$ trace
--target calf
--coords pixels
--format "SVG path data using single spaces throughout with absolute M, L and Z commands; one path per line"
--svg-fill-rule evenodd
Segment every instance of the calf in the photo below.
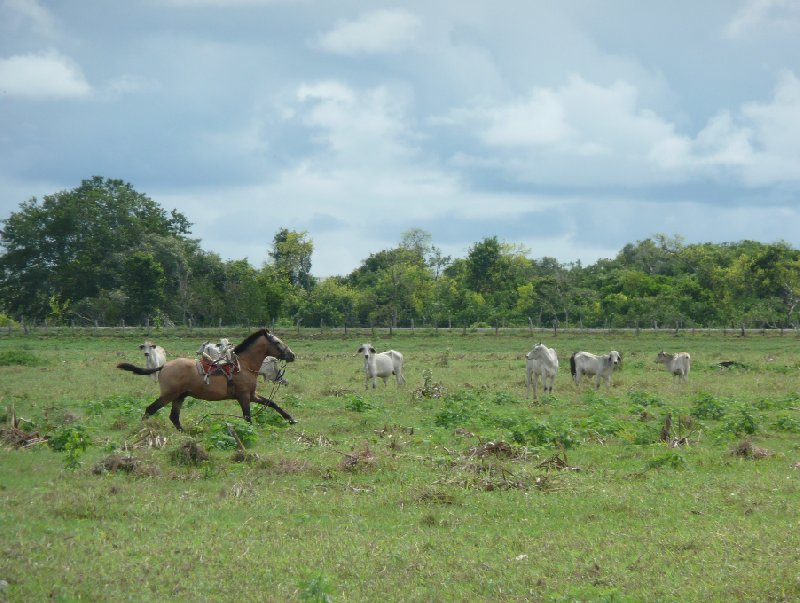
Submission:
M 544 393 L 552 393 L 553 387 L 559 364 L 555 350 L 547 347 L 539 342 L 531 351 L 526 354 L 526 378 L 527 396 L 530 397 L 531 389 L 531 385 L 533 385 L 533 393 L 534 399 L 538 399 L 538 383 L 541 376 Z
M 570 359 L 571 372 L 575 381 L 576 385 L 580 385 L 581 378 L 583 374 L 592 375 L 596 375 L 596 389 L 599 389 L 600 385 L 601 379 L 605 380 L 607 387 L 610 387 L 610 381 L 612 372 L 621 363 L 621 355 L 616 351 L 612 351 L 608 354 L 604 356 L 598 356 L 588 352 L 581 351 L 573 354 Z
M 664 364 L 667 371 L 674 376 L 679 377 L 679 381 L 683 383 L 687 382 L 690 369 L 691 358 L 689 353 L 685 352 L 681 352 L 673 354 L 662 351 L 657 354 L 656 363 L 660 363 Z
M 156 345 L 149 341 L 145 341 L 143 344 L 139 345 L 139 349 L 143 351 L 146 361 L 146 368 L 151 369 L 162 367 L 166 362 L 166 354 L 164 349 L 160 346 Z M 159 378 L 159 372 L 154 372 L 151 376 L 153 380 L 157 382 Z
M 398 385 L 406 384 L 405 378 L 402 372 L 403 362 L 403 355 L 399 352 L 392 350 L 380 353 L 377 353 L 374 347 L 368 343 L 364 343 L 358 349 L 354 356 L 360 353 L 364 353 L 365 389 L 369 388 L 370 378 L 372 381 L 372 387 L 376 388 L 376 378 L 380 376 L 383 380 L 385 386 L 389 377 L 394 373 Z

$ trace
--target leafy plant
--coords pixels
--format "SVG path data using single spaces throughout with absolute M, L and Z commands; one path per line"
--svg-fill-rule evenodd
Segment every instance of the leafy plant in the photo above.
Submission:
M 692 410 L 690 412 L 691 415 L 700 419 L 708 419 L 717 420 L 722 418 L 726 412 L 725 405 L 709 393 L 700 393 L 699 398 L 694 401 Z
M 683 469 L 687 467 L 687 462 L 684 456 L 680 453 L 673 450 L 660 455 L 650 460 L 646 463 L 647 468 L 654 469 L 665 467 L 676 469 Z
M 347 399 L 344 406 L 348 410 L 361 413 L 373 408 L 372 404 L 365 400 L 362 396 L 354 394 L 347 395 Z
M 800 420 L 786 415 L 785 415 L 778 418 L 773 425 L 777 429 L 781 431 L 785 431 L 795 433 L 800 433 Z
M 720 427 L 718 432 L 722 435 L 732 435 L 738 437 L 755 434 L 759 428 L 755 418 L 751 412 L 743 406 L 738 408 L 738 411 L 726 417 L 725 421 Z
M 41 359 L 33 353 L 22 349 L 16 350 L 6 350 L 0 351 L 0 366 L 40 366 L 42 363 Z
M 209 447 L 220 450 L 232 450 L 237 448 L 237 443 L 235 438 L 230 434 L 231 428 L 245 447 L 249 448 L 253 446 L 257 440 L 257 433 L 252 425 L 246 422 L 220 421 L 211 425 L 206 436 Z
M 333 600 L 333 589 L 329 583 L 328 579 L 324 574 L 319 574 L 300 584 L 298 595 L 301 600 L 311 603 L 331 603 Z
M 91 440 L 85 427 L 81 425 L 70 425 L 60 428 L 48 441 L 48 446 L 55 451 L 60 452 L 66 452 L 65 463 L 65 467 L 72 469 L 77 468 L 81 465 L 79 459 L 91 444 Z

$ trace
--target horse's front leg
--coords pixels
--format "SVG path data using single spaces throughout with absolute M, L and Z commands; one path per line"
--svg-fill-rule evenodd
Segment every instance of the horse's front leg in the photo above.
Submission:
M 288 413 L 278 406 L 275 402 L 256 393 L 253 398 L 255 402 L 274 409 L 286 420 L 291 424 L 295 424 L 297 421 Z

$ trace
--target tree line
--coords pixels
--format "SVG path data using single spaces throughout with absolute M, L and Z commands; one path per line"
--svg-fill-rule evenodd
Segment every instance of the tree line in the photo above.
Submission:
M 590 264 L 562 263 L 551 257 L 531 258 L 523 247 L 489 236 L 473 244 L 463 258 L 446 257 L 423 229 L 405 231 L 396 247 L 371 254 L 350 274 L 319 279 L 311 275 L 313 243 L 308 233 L 279 228 L 259 268 L 244 260 L 224 260 L 191 237 L 191 223 L 179 211 L 168 211 L 124 181 L 93 177 L 74 189 L 26 201 L 1 224 L 0 235 L 0 322 L 26 320 L 59 324 L 244 325 L 263 324 L 402 327 L 415 326 L 707 327 L 789 327 L 797 324 L 800 298 L 800 252 L 785 242 L 684 243 L 683 239 L 660 234 L 624 246 L 615 257 Z

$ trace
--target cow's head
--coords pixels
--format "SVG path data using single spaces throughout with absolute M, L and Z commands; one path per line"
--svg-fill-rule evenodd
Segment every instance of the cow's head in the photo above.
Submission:
M 368 358 L 372 354 L 376 354 L 376 350 L 372 345 L 368 343 L 364 343 L 359 347 L 354 356 L 358 355 L 359 353 L 363 353 L 365 358 Z
M 615 367 L 619 366 L 622 360 L 621 355 L 616 351 L 611 351 L 609 355 L 609 359 L 612 365 Z
M 156 346 L 156 345 L 151 342 L 147 341 L 139 345 L 139 349 L 143 351 L 145 357 L 148 358 Z

